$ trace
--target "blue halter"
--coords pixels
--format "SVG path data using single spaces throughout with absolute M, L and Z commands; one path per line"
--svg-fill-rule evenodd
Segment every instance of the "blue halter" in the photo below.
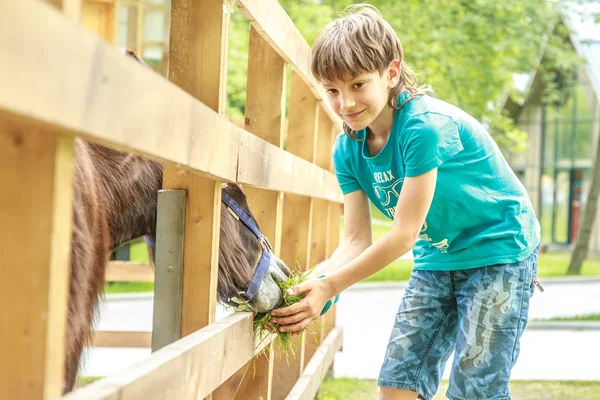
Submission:
M 270 256 L 272 252 L 272 248 L 268 240 L 260 231 L 257 225 L 247 212 L 228 194 L 223 189 L 222 194 L 222 201 L 227 205 L 227 209 L 234 217 L 242 222 L 255 236 L 260 242 L 262 249 L 262 253 L 251 280 L 245 290 L 246 291 L 239 293 L 248 300 L 253 300 L 256 296 L 263 279 L 270 265 Z
M 248 300 L 253 300 L 256 296 L 263 279 L 270 265 L 270 256 L 272 252 L 272 248 L 268 240 L 260 231 L 257 225 L 247 212 L 224 190 L 222 190 L 222 201 L 226 204 L 228 213 L 229 211 L 236 219 L 241 221 L 254 235 L 260 242 L 262 249 L 262 253 L 259 261 L 252 278 L 245 290 L 239 294 Z M 148 245 L 154 248 L 156 247 L 155 241 L 149 236 L 144 236 L 144 239 Z

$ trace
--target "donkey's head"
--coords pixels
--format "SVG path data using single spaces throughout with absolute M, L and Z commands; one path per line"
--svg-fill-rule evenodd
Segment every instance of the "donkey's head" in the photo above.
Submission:
M 270 251 L 270 246 L 266 240 L 259 238 L 261 235 L 257 223 L 248 206 L 246 198 L 239 186 L 232 184 L 227 184 L 224 188 L 221 216 L 221 230 L 219 256 L 218 294 L 222 302 L 232 305 L 238 305 L 233 299 L 237 299 L 247 302 L 256 312 L 266 312 L 280 305 L 283 299 L 282 292 L 277 283 L 286 280 L 291 273 L 287 266 Z M 244 211 L 236 210 L 236 203 Z M 232 199 L 235 203 L 231 204 Z
M 290 271 L 285 264 L 270 252 L 270 246 L 266 240 L 262 238 L 255 219 L 249 209 L 246 198 L 239 186 L 233 184 L 229 184 L 224 187 L 224 192 L 243 210 L 237 213 L 231 209 L 237 206 L 223 203 L 220 220 L 221 224 L 219 255 L 218 294 L 223 304 L 238 305 L 234 300 L 241 300 L 248 303 L 256 312 L 266 312 L 276 307 L 282 303 L 282 293 L 276 282 L 284 280 L 290 275 Z M 150 68 L 134 50 L 127 50 L 125 55 L 146 67 Z M 153 229 L 146 239 L 152 247 L 155 239 L 155 232 Z M 153 248 L 150 252 L 151 263 L 155 260 Z M 249 221 L 244 222 L 244 213 L 248 216 Z

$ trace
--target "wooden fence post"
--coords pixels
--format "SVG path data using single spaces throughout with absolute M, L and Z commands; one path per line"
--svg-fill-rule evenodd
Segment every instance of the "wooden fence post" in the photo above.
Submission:
M 257 31 L 252 23 L 250 29 L 248 71 L 245 116 L 245 130 L 278 147 L 283 147 L 283 127 L 285 107 L 285 90 L 286 66 L 284 60 L 275 52 L 271 46 Z M 281 235 L 283 211 L 283 193 L 248 187 L 244 187 L 250 207 L 264 235 L 268 237 L 272 244 L 275 255 L 279 256 L 281 249 Z M 247 373 L 241 385 L 239 393 L 244 395 L 240 398 L 257 399 L 272 399 L 273 363 L 276 356 L 272 343 L 268 350 L 254 360 L 253 374 Z
M 0 200 L 0 217 L 4 223 L 0 234 L 0 265 L 0 290 L 9 301 L 0 304 L 0 398 L 24 398 L 47 399 L 60 397 L 64 382 L 64 351 L 70 266 L 72 215 L 73 138 L 54 134 L 20 121 L 0 118 L 0 168 L 6 172 L 2 177 Z M 49 2 L 78 22 L 80 13 L 80 0 L 53 0 Z
M 221 183 L 200 175 L 187 173 L 172 164 L 166 164 L 163 173 L 163 189 L 183 189 L 187 191 L 182 304 L 181 337 L 185 336 L 214 322 L 216 313 L 221 202 Z M 220 114 L 224 114 L 226 99 L 226 68 L 230 9 L 228 0 L 172 0 L 168 79 Z
M 31 127 L 26 124 L 0 118 L 0 169 L 6 172 L 1 175 L 0 208 L 0 218 L 2 225 L 0 233 L 0 292 L 6 300 L 0 303 L 0 398 L 13 399 L 45 399 L 58 398 L 62 392 L 64 373 L 64 349 L 67 309 L 72 210 L 72 184 L 73 138 L 63 137 Z
M 328 202 L 322 199 L 312 198 L 310 216 L 311 224 L 310 235 L 310 251 L 308 268 L 311 268 L 327 258 L 327 233 L 329 222 L 329 217 Z M 318 166 L 328 170 L 330 166 L 331 150 L 331 135 L 332 123 L 324 109 L 322 103 L 319 103 L 317 109 L 317 124 L 315 132 L 313 162 Z M 324 317 L 319 317 L 313 327 L 316 335 L 306 335 L 304 366 L 305 368 L 312 357 L 323 338 Z
M 165 164 L 163 175 L 163 189 L 182 189 L 187 191 L 182 304 L 181 337 L 185 336 L 213 322 L 215 317 L 217 297 L 218 259 L 221 203 L 221 183 L 207 177 L 190 173 L 172 164 Z M 169 67 L 169 79 L 196 98 L 219 113 L 223 115 L 226 93 L 225 89 L 228 29 L 229 23 L 229 2 L 225 0 L 173 0 L 171 7 L 171 24 Z
M 314 134 L 316 125 L 317 102 L 315 96 L 294 70 L 291 75 L 291 89 L 289 106 L 287 144 L 287 151 L 312 163 L 314 150 Z M 292 194 L 285 194 L 284 201 L 281 258 L 291 269 L 305 271 L 309 266 L 309 249 L 310 213 L 311 198 Z M 282 357 L 276 357 L 275 362 L 273 384 L 273 399 L 279 399 L 288 394 L 301 374 L 303 367 L 303 347 L 305 336 L 293 340 L 293 349 L 296 356 Z

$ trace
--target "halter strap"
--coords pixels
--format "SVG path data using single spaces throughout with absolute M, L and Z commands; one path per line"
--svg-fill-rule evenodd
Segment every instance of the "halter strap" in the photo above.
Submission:
M 224 190 L 222 190 L 222 201 L 226 204 L 228 212 L 243 223 L 254 235 L 260 242 L 262 249 L 261 256 L 254 272 L 253 276 L 245 290 L 239 294 L 249 300 L 253 300 L 257 294 L 263 279 L 270 265 L 270 256 L 272 248 L 267 238 L 263 235 L 255 222 L 249 214 Z M 147 235 L 143 237 L 148 245 L 155 249 L 156 246 L 155 240 Z
M 270 265 L 270 255 L 272 251 L 272 248 L 268 240 L 260 231 L 257 225 L 252 218 L 229 194 L 222 190 L 222 201 L 227 205 L 227 209 L 230 213 L 244 224 L 255 236 L 261 242 L 262 253 L 253 275 L 244 292 L 239 294 L 244 296 L 247 300 L 252 300 L 257 294 L 263 279 Z

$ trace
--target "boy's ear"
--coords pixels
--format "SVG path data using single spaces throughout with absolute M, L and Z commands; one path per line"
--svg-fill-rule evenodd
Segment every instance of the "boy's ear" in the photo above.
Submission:
M 400 61 L 395 59 L 396 60 L 392 60 L 388 67 L 388 87 L 390 88 L 394 88 L 398 83 L 400 78 L 401 70 L 401 65 Z

